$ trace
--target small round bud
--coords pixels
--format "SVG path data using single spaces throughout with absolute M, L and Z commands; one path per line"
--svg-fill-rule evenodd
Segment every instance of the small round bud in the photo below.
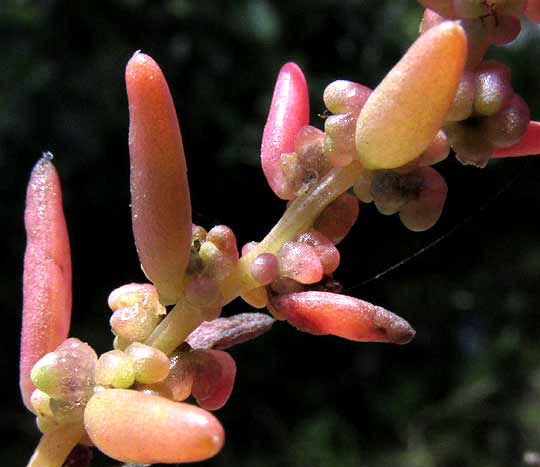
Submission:
M 482 129 L 482 119 L 470 118 L 462 122 L 448 123 L 444 128 L 451 146 L 454 151 L 458 160 L 465 165 L 472 165 L 481 168 L 485 167 L 494 151 L 494 147 L 492 143 L 488 141 Z
M 394 170 L 376 171 L 371 188 L 371 194 L 378 211 L 385 215 L 391 215 L 397 212 L 408 202 L 418 197 L 422 182 L 422 178 L 417 171 L 407 174 L 398 174 Z
M 166 379 L 161 383 L 168 387 L 172 394 L 172 398 L 177 401 L 182 401 L 188 398 L 191 394 L 194 375 L 194 369 L 190 352 L 174 352 L 170 358 L 170 370 Z
M 339 252 L 333 243 L 321 233 L 313 229 L 297 237 L 297 241 L 311 246 L 319 258 L 325 275 L 330 275 L 336 270 L 339 264 L 340 258 Z
M 325 89 L 323 95 L 323 100 L 326 106 L 332 113 L 337 114 L 351 112 L 355 113 L 357 116 L 369 96 L 371 92 L 371 89 L 358 83 L 344 80 L 336 80 L 328 85 Z
M 201 244 L 199 251 L 199 255 L 204 265 L 209 276 L 218 280 L 225 278 L 236 264 L 239 256 L 236 244 L 236 239 L 232 230 L 228 226 L 220 225 L 214 227 L 209 231 L 205 242 Z
M 475 87 L 474 110 L 476 114 L 486 116 L 493 115 L 505 106 L 510 99 L 513 93 L 510 82 L 510 71 L 506 66 L 498 62 L 492 61 L 486 61 L 481 64 L 477 70 L 475 82 Z
M 266 285 L 274 281 L 277 277 L 279 273 L 279 265 L 277 257 L 270 253 L 264 253 L 257 256 L 251 265 L 251 274 L 256 281 L 263 285 Z
M 111 310 L 115 311 L 121 308 L 129 307 L 138 304 L 145 308 L 154 309 L 156 314 L 165 314 L 165 308 L 159 303 L 158 294 L 154 286 L 150 284 L 142 284 L 132 283 L 120 287 L 112 291 L 108 298 L 108 304 Z
M 282 246 L 277 255 L 279 262 L 279 267 L 280 275 L 287 277 L 304 284 L 310 284 L 318 282 L 322 279 L 323 274 L 323 270 L 321 262 L 314 249 L 310 246 L 299 242 L 289 241 Z
M 135 342 L 126 348 L 125 353 L 132 358 L 136 381 L 145 384 L 150 384 L 162 381 L 166 378 L 169 372 L 169 359 L 163 352 L 153 347 L 143 344 Z
M 36 387 L 47 394 L 52 398 L 69 403 L 78 403 L 86 399 L 93 384 L 94 371 L 97 357 L 91 348 L 77 339 L 72 339 L 67 340 L 53 352 L 48 353 L 34 365 L 31 374 L 31 380 Z
M 111 315 L 110 324 L 115 335 L 120 336 L 127 341 L 133 342 L 136 341 L 142 342 L 148 337 L 157 325 L 159 321 L 159 316 L 153 310 L 140 305 L 137 303 L 134 305 L 118 309 Z
M 236 238 L 234 232 L 228 227 L 224 225 L 219 225 L 212 228 L 208 233 L 206 237 L 205 241 L 213 243 L 219 250 L 232 256 L 236 256 L 238 259 L 238 252 L 236 242 Z
M 333 167 L 342 167 L 347 165 L 353 161 L 356 157 L 355 134 L 358 115 L 350 112 L 341 114 L 329 116 L 325 121 L 325 131 L 327 136 L 324 148 L 325 156 Z
M 521 97 L 515 94 L 510 101 L 508 105 L 499 112 L 492 116 L 483 120 L 482 124 L 486 137 L 495 147 L 500 148 L 509 147 L 518 142 L 525 133 L 530 120 L 530 114 L 528 105 Z
M 440 216 L 445 202 L 448 188 L 444 178 L 434 169 L 430 167 L 426 167 L 419 170 L 419 175 L 422 179 L 421 186 L 418 197 L 408 202 L 405 206 L 400 209 L 399 214 L 401 221 L 409 230 L 416 231 L 423 231 L 429 229 L 436 223 Z
M 128 354 L 119 350 L 112 350 L 101 355 L 96 365 L 95 376 L 95 382 L 100 385 L 118 388 L 129 388 L 134 384 L 135 380 L 134 362 Z

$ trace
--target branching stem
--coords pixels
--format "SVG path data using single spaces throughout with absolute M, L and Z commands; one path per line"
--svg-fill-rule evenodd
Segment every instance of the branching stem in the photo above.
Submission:
M 325 207 L 350 188 L 363 170 L 362 166 L 359 162 L 355 161 L 347 166 L 331 170 L 316 187 L 292 201 L 280 220 L 262 241 L 247 255 L 241 258 L 237 266 L 221 285 L 222 293 L 224 297 L 224 303 L 227 304 L 242 293 L 260 286 L 261 284 L 254 280 L 250 272 L 250 265 L 256 257 L 263 253 L 269 253 L 276 254 L 284 243 L 293 239 L 299 234 L 304 232 L 310 228 Z
M 348 166 L 331 170 L 316 186 L 303 195 L 292 201 L 279 221 L 263 240 L 247 255 L 241 259 L 231 273 L 221 284 L 221 291 L 224 298 L 223 305 L 227 304 L 244 292 L 262 285 L 254 280 L 250 272 L 251 263 L 259 254 L 268 253 L 276 254 L 284 243 L 293 239 L 310 228 L 325 207 L 350 188 L 363 170 L 362 165 L 355 161 Z M 204 319 L 205 314 L 202 310 L 187 303 L 182 297 L 172 310 L 156 328 L 144 344 L 153 346 L 168 354 L 172 353 L 185 339 Z

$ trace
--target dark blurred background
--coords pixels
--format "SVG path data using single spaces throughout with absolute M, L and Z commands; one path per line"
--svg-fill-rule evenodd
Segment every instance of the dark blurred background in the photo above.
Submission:
M 24 245 L 23 214 L 26 179 L 43 150 L 52 150 L 63 185 L 65 208 L 73 252 L 74 292 L 72 335 L 90 342 L 101 353 L 111 347 L 106 300 L 109 291 L 124 283 L 144 280 L 137 261 L 130 226 L 127 139 L 128 116 L 123 73 L 126 62 L 137 48 L 152 55 L 165 71 L 176 103 L 188 161 L 195 222 L 208 228 L 221 222 L 233 228 L 240 244 L 262 238 L 280 216 L 284 206 L 268 189 L 259 166 L 260 140 L 276 74 L 285 61 L 296 61 L 306 73 L 312 98 L 313 125 L 321 126 L 322 90 L 332 79 L 350 79 L 374 87 L 416 37 L 422 9 L 412 0 L 314 0 L 194 1 L 105 0 L 100 2 L 57 0 L 0 0 L 0 165 L 2 208 L 3 275 L 0 283 L 5 332 L 0 351 L 4 379 L 1 407 L 2 465 L 25 465 L 39 438 L 32 416 L 24 410 L 18 395 L 18 354 Z M 540 207 L 540 161 L 533 158 L 495 161 L 482 171 L 460 166 L 452 157 L 439 165 L 449 184 L 449 199 L 441 220 L 431 231 L 416 234 L 406 231 L 396 217 L 383 217 L 371 206 L 362 206 L 359 222 L 340 247 L 343 262 L 336 276 L 349 294 L 380 304 L 408 319 L 418 331 L 415 341 L 405 347 L 353 343 L 331 337 L 313 337 L 279 322 L 267 336 L 231 350 L 238 363 L 237 383 L 229 404 L 217 413 L 229 436 L 221 454 L 202 465 L 248 467 L 299 466 L 399 466 L 520 466 L 540 449 L 540 255 L 538 214 Z M 540 36 L 537 26 L 527 24 L 516 42 L 491 54 L 512 65 L 514 87 L 530 104 L 533 118 L 540 119 Z M 412 255 L 442 236 L 446 237 L 432 248 L 377 280 L 361 285 L 386 268 Z M 248 310 L 248 306 L 238 300 L 224 310 L 226 315 Z M 94 466 L 116 465 L 113 461 L 96 453 Z

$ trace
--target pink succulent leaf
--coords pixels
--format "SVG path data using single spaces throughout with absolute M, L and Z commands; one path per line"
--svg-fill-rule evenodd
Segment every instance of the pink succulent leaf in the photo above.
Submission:
M 30 372 L 35 363 L 47 353 L 52 351 L 67 338 L 70 325 L 72 298 L 71 286 L 71 260 L 68 234 L 63 211 L 61 189 L 57 173 L 50 160 L 51 156 L 46 154 L 37 162 L 32 171 L 26 197 L 25 224 L 27 240 L 24 262 L 23 287 L 23 310 L 20 363 L 20 385 L 22 397 L 26 407 L 33 411 L 30 401 L 30 397 L 35 388 L 30 379 Z
M 507 148 L 501 148 L 496 150 L 491 158 L 519 157 L 529 155 L 535 155 L 540 154 L 540 122 L 535 121 L 531 121 L 528 126 L 524 136 L 515 144 Z
M 218 349 L 223 350 L 256 338 L 270 330 L 275 320 L 271 317 L 262 313 L 242 313 L 226 318 L 220 318 L 210 321 L 205 321 L 200 325 L 187 337 L 186 341 L 193 349 Z
M 84 412 L 84 420 L 85 428 L 93 444 L 108 456 L 119 461 L 140 464 L 197 462 L 214 456 L 224 444 L 224 430 L 219 421 L 210 413 L 194 405 L 174 401 L 155 395 L 128 389 L 105 389 L 94 394 L 89 401 Z
M 290 199 L 294 198 L 294 193 L 281 168 L 281 154 L 294 151 L 296 136 L 300 128 L 308 124 L 309 120 L 309 100 L 307 84 L 301 69 L 294 63 L 287 63 L 280 70 L 275 87 L 268 118 L 264 129 L 261 150 L 261 161 L 264 174 L 271 188 L 277 196 L 283 199 Z
M 201 407 L 207 410 L 216 410 L 224 406 L 231 394 L 233 389 L 236 373 L 236 365 L 234 360 L 231 355 L 226 352 L 220 350 L 202 349 L 197 349 L 190 353 L 190 357 L 194 363 L 196 369 L 191 393 Z
M 271 300 L 271 304 L 291 324 L 302 331 L 317 335 L 329 334 L 355 341 L 366 342 L 383 342 L 401 344 L 405 344 L 411 341 L 415 334 L 414 330 L 407 321 L 381 307 L 373 305 L 360 299 L 328 292 L 310 291 L 277 296 Z
M 164 305 L 175 303 L 182 283 L 182 277 L 189 261 L 192 232 L 191 207 L 186 164 L 180 130 L 173 101 L 164 75 L 155 61 L 147 55 L 137 52 L 130 60 L 126 68 L 126 83 L 129 105 L 130 121 L 129 138 L 131 201 L 133 230 L 139 259 L 147 277 L 154 283 L 160 295 L 160 299 Z

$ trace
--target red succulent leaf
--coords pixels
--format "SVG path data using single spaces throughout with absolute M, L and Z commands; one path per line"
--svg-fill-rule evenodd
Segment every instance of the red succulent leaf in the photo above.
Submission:
M 216 410 L 224 406 L 231 394 L 234 386 L 236 371 L 236 365 L 234 360 L 227 352 L 219 350 L 203 349 L 199 349 L 191 352 L 190 357 L 195 368 L 195 372 L 192 390 L 192 394 L 195 398 L 201 407 L 207 410 Z
M 356 298 L 328 292 L 310 291 L 277 296 L 271 299 L 271 304 L 291 324 L 302 331 L 318 335 L 329 334 L 355 341 L 368 342 L 386 342 L 400 344 L 405 344 L 411 341 L 414 336 L 415 332 L 408 322 L 383 308 L 369 303 Z
M 294 63 L 287 63 L 281 69 L 278 76 L 272 100 L 269 115 L 264 129 L 261 150 L 261 160 L 264 173 L 271 188 L 277 196 L 283 199 L 290 199 L 294 198 L 294 193 L 281 168 L 281 154 L 294 151 L 296 136 L 300 128 L 308 124 L 309 120 L 309 100 L 307 84 L 301 69 Z
M 23 312 L 21 342 L 20 375 L 20 387 L 24 403 L 28 409 L 33 411 L 30 401 L 30 397 L 35 388 L 30 379 L 30 372 L 35 363 L 47 353 L 52 351 L 67 338 L 70 325 L 72 297 L 71 288 L 71 260 L 68 234 L 63 211 L 61 189 L 57 173 L 48 156 L 43 156 L 32 170 L 26 198 L 25 223 L 27 242 L 24 261 L 23 288 Z

